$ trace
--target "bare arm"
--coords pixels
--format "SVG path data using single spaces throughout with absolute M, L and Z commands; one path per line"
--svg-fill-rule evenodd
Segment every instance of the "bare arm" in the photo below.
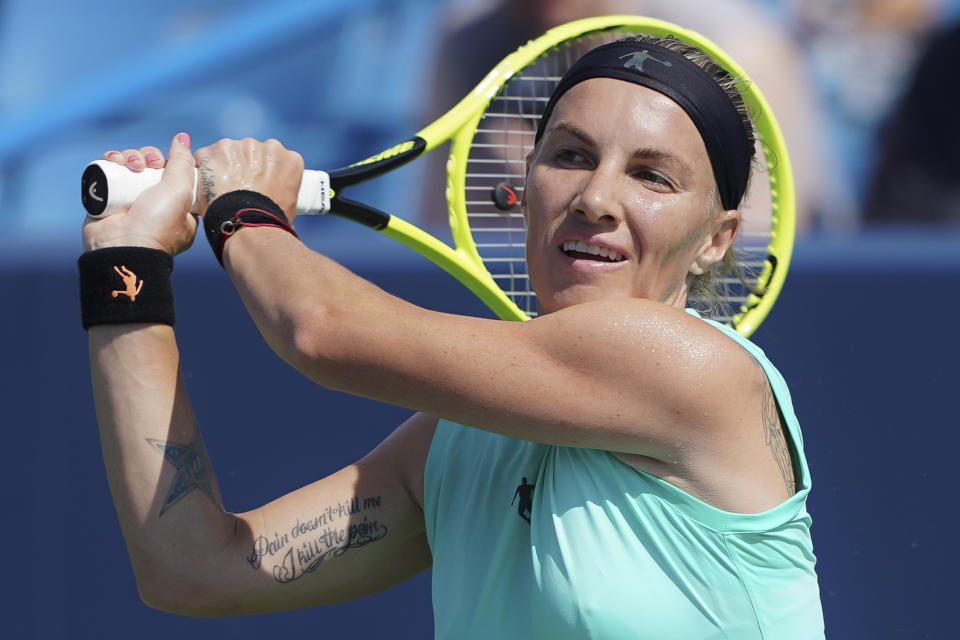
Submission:
M 535 441 L 645 455 L 673 461 L 692 443 L 702 441 L 703 429 L 741 422 L 747 404 L 761 395 L 753 359 L 725 335 L 676 308 L 642 299 L 608 300 L 574 306 L 521 324 L 435 313 L 394 298 L 276 228 L 239 229 L 225 245 L 224 264 L 262 334 L 278 354 L 310 378 L 327 387 L 383 401 L 514 437 Z M 292 219 L 302 160 L 273 141 L 262 144 L 247 140 L 221 142 L 196 152 L 208 200 L 238 188 L 249 188 L 270 196 Z M 262 167 L 288 167 L 272 176 Z M 745 380 L 755 387 L 743 394 Z
M 573 306 L 522 324 L 431 312 L 396 298 L 312 250 L 290 234 L 273 227 L 237 230 L 225 245 L 224 264 L 254 321 L 272 349 L 298 370 L 325 387 L 379 400 L 520 439 L 635 454 L 671 461 L 703 442 L 703 430 L 742 422 L 746 405 L 761 392 L 754 361 L 728 337 L 678 309 L 644 299 L 605 300 Z M 274 142 L 245 141 L 224 140 L 196 152 L 207 202 L 240 187 L 270 196 L 292 219 L 303 159 Z M 753 383 L 752 393 L 743 393 L 745 380 Z
M 179 356 L 172 327 L 160 324 L 96 325 L 88 331 L 92 379 L 107 475 L 142 597 L 153 606 L 190 615 L 242 614 L 309 606 L 351 598 L 383 589 L 429 567 L 421 506 L 423 465 L 436 420 L 416 415 L 363 460 L 265 506 L 242 515 L 225 512 L 179 370 Z M 173 145 L 163 185 L 136 202 L 129 212 L 87 224 L 84 232 L 86 248 L 140 244 L 177 252 L 189 245 L 195 223 L 186 213 L 187 195 L 181 184 L 192 184 L 193 160 L 187 148 Z
M 776 468 L 765 449 L 760 408 L 766 380 L 755 360 L 730 338 L 680 309 L 645 299 L 609 299 L 575 305 L 522 324 L 436 313 L 411 305 L 382 291 L 277 228 L 237 230 L 226 245 L 223 262 L 256 324 L 275 352 L 307 376 L 326 387 L 383 401 L 519 439 L 609 451 L 629 457 L 630 463 L 661 475 L 719 506 L 740 507 L 740 489 L 777 482 Z M 197 152 L 207 199 L 243 187 L 268 195 L 291 217 L 302 161 L 273 141 L 223 141 Z M 782 498 L 782 490 L 765 491 L 764 505 Z M 274 178 L 263 167 L 287 167 Z M 733 474 L 738 479 L 721 487 L 720 477 Z M 756 508 L 757 499 L 742 508 Z
M 234 615 L 318 605 L 358 597 L 384 589 L 422 571 L 430 565 L 417 483 L 433 426 L 424 416 L 413 420 L 362 461 L 251 512 L 233 515 L 223 509 L 213 472 L 178 371 L 177 352 L 171 328 L 160 324 L 91 328 L 90 345 L 95 398 L 108 477 L 141 594 L 150 606 L 190 615 Z
M 309 249 L 284 232 L 268 229 L 239 233 L 228 243 L 224 261 L 249 311 L 272 347 L 295 367 L 324 386 L 399 405 L 518 438 L 564 445 L 595 448 L 669 458 L 707 427 L 743 409 L 737 402 L 744 380 L 757 381 L 755 362 L 737 345 L 711 327 L 681 311 L 640 299 L 603 301 L 575 306 L 525 323 L 502 322 L 431 312 L 399 300 Z

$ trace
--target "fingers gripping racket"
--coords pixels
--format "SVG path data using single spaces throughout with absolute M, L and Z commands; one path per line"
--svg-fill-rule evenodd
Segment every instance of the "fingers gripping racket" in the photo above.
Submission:
M 305 171 L 297 208 L 304 213 L 331 213 L 373 228 L 417 251 L 456 277 L 503 319 L 524 320 L 536 314 L 535 294 L 530 290 L 525 263 L 525 226 L 519 203 L 524 186 L 525 159 L 532 148 L 538 119 L 561 75 L 586 51 L 613 40 L 640 34 L 671 36 L 703 50 L 742 82 L 741 91 L 749 107 L 759 137 L 758 158 L 763 158 L 751 180 L 750 204 L 735 245 L 746 285 L 736 277 L 723 280 L 725 300 L 733 313 L 712 314 L 713 319 L 729 324 L 748 337 L 767 315 L 783 285 L 792 252 L 794 233 L 794 196 L 791 170 L 782 135 L 763 95 L 731 58 L 705 37 L 670 23 L 636 16 L 607 16 L 580 20 L 556 27 L 507 56 L 455 107 L 408 140 L 360 162 L 329 172 Z M 446 189 L 453 247 L 406 221 L 342 196 L 347 187 L 380 176 L 447 142 L 451 142 Z M 159 179 L 160 170 L 146 170 L 138 175 L 117 165 L 99 161 L 88 166 L 81 181 L 84 205 L 90 215 L 108 215 L 112 209 L 128 206 L 142 190 Z

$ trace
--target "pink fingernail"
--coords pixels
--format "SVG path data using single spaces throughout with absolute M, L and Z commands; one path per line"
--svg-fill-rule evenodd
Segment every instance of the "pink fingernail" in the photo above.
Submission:
M 147 163 L 151 163 L 156 162 L 160 160 L 160 158 L 157 154 L 150 152 L 145 155 L 144 158 Z
M 134 154 L 130 154 L 126 159 L 127 163 L 136 163 L 140 162 L 140 158 Z
M 186 133 L 179 133 L 176 137 L 177 141 L 186 146 L 190 146 L 190 136 Z

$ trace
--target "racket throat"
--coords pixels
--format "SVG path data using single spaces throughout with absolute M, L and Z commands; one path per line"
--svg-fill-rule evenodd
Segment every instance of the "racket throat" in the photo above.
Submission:
M 386 228 L 390 221 L 391 215 L 380 210 L 349 199 L 339 197 L 335 197 L 331 202 L 331 209 L 329 214 L 345 218 L 363 225 L 375 230 L 380 231 Z

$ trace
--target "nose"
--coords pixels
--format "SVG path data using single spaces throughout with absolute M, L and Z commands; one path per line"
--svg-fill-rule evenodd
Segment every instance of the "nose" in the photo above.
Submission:
M 619 178 L 615 172 L 600 165 L 584 176 L 578 193 L 572 204 L 574 211 L 593 223 L 604 222 L 619 222 L 622 218 L 622 209 L 619 196 Z

